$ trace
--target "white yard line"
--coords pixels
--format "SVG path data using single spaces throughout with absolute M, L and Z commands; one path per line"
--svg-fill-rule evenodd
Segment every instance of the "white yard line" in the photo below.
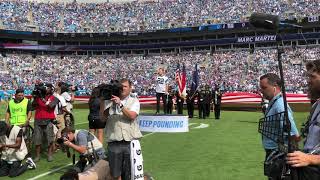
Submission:
M 39 175 L 32 178 L 26 180 L 35 180 L 47 175 L 48 175 L 57 171 L 59 171 L 59 170 L 69 166 L 73 164 L 71 163 L 70 163 L 66 165 L 55 169 L 47 172 Z

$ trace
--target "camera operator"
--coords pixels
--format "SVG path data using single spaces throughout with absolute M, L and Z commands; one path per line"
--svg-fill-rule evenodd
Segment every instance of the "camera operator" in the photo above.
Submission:
M 301 132 L 305 138 L 303 151 L 296 151 L 287 155 L 287 163 L 294 167 L 297 167 L 298 172 L 299 180 L 320 180 L 320 115 L 319 117 L 320 111 L 320 60 L 314 60 L 316 61 L 311 61 L 306 64 L 307 73 L 308 79 L 308 95 L 311 100 L 316 100 L 312 107 L 310 114 L 304 128 Z
M 62 143 L 68 147 L 73 149 L 79 153 L 80 153 L 80 159 L 76 165 L 75 164 L 76 168 L 78 168 L 79 172 L 83 172 L 84 171 L 86 167 L 87 161 L 92 165 L 100 159 L 104 159 L 106 158 L 105 153 L 105 149 L 103 148 L 103 144 L 92 134 L 86 130 L 74 130 L 68 127 L 66 127 L 66 128 L 62 130 L 62 139 L 60 139 L 56 140 L 60 143 Z
M 15 94 L 15 98 L 10 100 L 8 104 L 8 106 L 5 119 L 7 123 L 11 125 L 15 125 L 19 126 L 24 129 L 22 130 L 25 132 L 27 126 L 28 128 L 30 121 L 30 120 L 32 116 L 32 107 L 31 103 L 28 99 L 24 97 L 24 90 L 19 88 L 20 89 L 17 89 Z
M 268 73 L 260 77 L 260 85 L 261 93 L 264 95 L 262 96 L 268 100 L 269 100 L 269 105 L 265 113 L 265 117 L 268 117 L 280 113 L 284 112 L 284 107 L 283 98 L 281 92 L 281 80 L 278 76 L 278 75 L 272 73 Z M 269 156 L 273 152 L 278 150 L 279 149 L 278 144 L 271 139 L 265 136 L 262 136 L 262 142 L 266 153 L 265 160 L 267 160 Z M 299 140 L 299 134 L 296 126 L 294 121 L 292 111 L 289 105 L 288 106 L 288 114 L 289 120 L 291 124 L 291 130 L 290 134 L 291 138 L 295 140 L 297 143 Z M 284 116 L 281 116 L 282 119 L 278 120 L 284 122 Z M 273 177 L 273 179 L 279 179 L 281 178 L 279 177 Z M 279 131 L 283 131 L 280 128 L 284 128 L 279 126 Z M 278 137 L 274 137 L 275 140 Z M 269 179 L 272 179 L 270 176 Z
M 22 165 L 22 160 L 27 156 L 28 152 L 25 142 L 23 138 L 23 134 L 22 129 L 18 126 L 14 125 L 10 125 L 3 121 L 0 121 L 0 151 L 2 155 L 1 154 L 0 169 L 0 177 L 7 176 L 11 177 L 15 177 L 20 175 L 25 172 L 28 168 L 32 169 L 36 168 L 36 166 L 34 162 L 33 162 L 31 158 L 27 158 L 27 159 L 26 163 Z
M 36 154 L 35 160 L 36 162 L 40 160 L 41 145 L 44 139 L 42 138 L 45 138 L 48 144 L 47 161 L 49 162 L 53 161 L 52 153 L 53 151 L 53 144 L 55 137 L 54 131 L 53 122 L 55 118 L 54 110 L 59 101 L 53 94 L 53 85 L 51 84 L 46 84 L 44 85 L 38 85 L 38 86 L 35 91 L 41 92 L 39 93 L 33 93 L 34 98 L 33 105 L 35 109 L 34 133 L 34 142 L 35 146 Z
M 130 142 L 133 140 L 140 139 L 142 135 L 139 129 L 139 126 L 136 119 L 139 114 L 140 109 L 140 105 L 139 101 L 136 97 L 131 95 L 132 82 L 127 79 L 123 79 L 119 82 L 122 84 L 122 92 L 119 97 L 112 95 L 112 98 L 110 100 L 102 101 L 100 105 L 101 118 L 104 114 L 107 118 L 106 129 L 106 136 L 108 144 L 108 159 L 110 164 L 110 168 L 112 177 L 119 180 L 123 179 L 125 180 L 129 180 L 131 175 L 130 147 Z

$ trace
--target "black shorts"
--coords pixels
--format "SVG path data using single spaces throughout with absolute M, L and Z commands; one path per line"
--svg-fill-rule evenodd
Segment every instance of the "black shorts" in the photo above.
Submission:
M 89 117 L 88 121 L 89 119 L 89 128 L 92 129 L 104 129 L 106 125 L 106 122 L 103 122 L 99 119 L 90 119 Z
M 131 179 L 131 169 L 130 150 L 130 142 L 126 141 L 118 141 L 114 142 L 109 142 L 108 145 L 108 158 L 110 169 L 110 170 L 112 177 L 117 177 L 121 176 L 123 180 L 124 179 Z
M 320 178 L 320 166 L 307 166 L 305 167 L 297 168 L 299 179 L 300 180 L 319 180 Z

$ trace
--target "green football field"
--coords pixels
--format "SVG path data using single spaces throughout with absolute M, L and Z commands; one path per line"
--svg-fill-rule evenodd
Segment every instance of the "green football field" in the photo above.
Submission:
M 263 175 L 263 168 L 264 152 L 261 143 L 261 136 L 257 131 L 258 119 L 262 117 L 262 113 L 254 112 L 222 111 L 221 120 L 215 120 L 212 112 L 209 119 L 204 120 L 200 120 L 196 118 L 189 120 L 189 133 L 144 133 L 145 137 L 141 139 L 144 163 L 144 171 L 149 173 L 157 180 L 251 180 L 261 180 L 266 179 Z M 19 177 L 13 179 L 19 179 L 23 180 L 30 179 L 48 180 L 59 179 L 60 175 L 70 166 L 73 161 L 60 151 L 54 154 L 54 161 L 50 163 L 46 161 L 46 153 L 43 153 L 41 161 L 37 165 L 37 169 L 28 171 Z M 74 111 L 76 122 L 76 128 L 81 129 L 88 129 L 88 125 L 87 120 L 88 110 L 84 109 L 78 109 Z M 296 123 L 299 128 L 309 113 L 294 113 Z M 201 123 L 208 124 L 208 128 L 197 128 Z M 142 113 L 154 113 L 154 111 L 146 110 L 142 110 Z M 3 117 L 3 112 L 4 108 L 1 108 L 1 120 Z M 0 177 L 1 180 L 12 179 Z

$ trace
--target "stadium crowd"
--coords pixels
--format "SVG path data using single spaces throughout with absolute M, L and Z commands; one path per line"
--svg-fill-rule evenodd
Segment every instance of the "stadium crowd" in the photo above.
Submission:
M 170 80 L 171 85 L 175 87 L 175 73 L 177 68 L 177 64 L 180 64 L 180 70 L 185 65 L 187 77 L 187 85 L 189 88 L 192 81 L 192 73 L 195 69 L 195 64 L 198 65 L 200 84 L 208 84 L 213 88 L 216 84 L 220 85 L 221 90 L 228 91 L 241 91 L 254 92 L 258 90 L 258 77 L 267 72 L 277 72 L 277 54 L 275 49 L 260 49 L 250 53 L 249 51 L 226 51 L 216 52 L 212 54 L 200 53 L 175 54 L 140 56 L 123 56 L 119 57 L 111 56 L 66 56 L 62 57 L 58 56 L 40 55 L 34 57 L 24 54 L 7 54 L 5 58 L 0 56 L 1 60 L 2 58 L 0 84 L 3 89 L 14 89 L 19 86 L 32 90 L 35 82 L 39 81 L 55 83 L 61 81 L 78 86 L 79 89 L 89 94 L 93 88 L 102 83 L 106 83 L 110 80 L 125 77 L 132 79 L 136 90 L 139 95 L 155 95 L 155 73 L 158 67 L 164 67 Z M 306 92 L 305 88 L 307 84 L 303 77 L 305 71 L 303 67 L 306 61 L 315 59 L 320 56 L 320 47 L 310 48 L 286 49 L 283 58 L 285 76 L 287 89 L 291 92 Z M 130 71 L 123 71 L 127 68 Z
M 248 1 L 244 0 L 223 1 L 221 0 L 186 0 L 134 1 L 126 3 L 82 3 L 65 3 L 61 2 L 47 3 L 41 3 L 23 0 L 0 0 L 0 27 L 7 29 L 29 31 L 36 26 L 40 27 L 38 31 L 45 32 L 100 32 L 123 31 L 134 31 L 164 29 L 172 27 L 197 26 L 209 23 L 226 23 L 243 22 L 246 16 L 254 12 L 261 12 L 279 15 L 283 19 L 287 18 L 311 16 L 317 14 L 320 10 L 319 1 L 291 0 L 293 1 L 286 0 L 282 1 L 272 0 Z

